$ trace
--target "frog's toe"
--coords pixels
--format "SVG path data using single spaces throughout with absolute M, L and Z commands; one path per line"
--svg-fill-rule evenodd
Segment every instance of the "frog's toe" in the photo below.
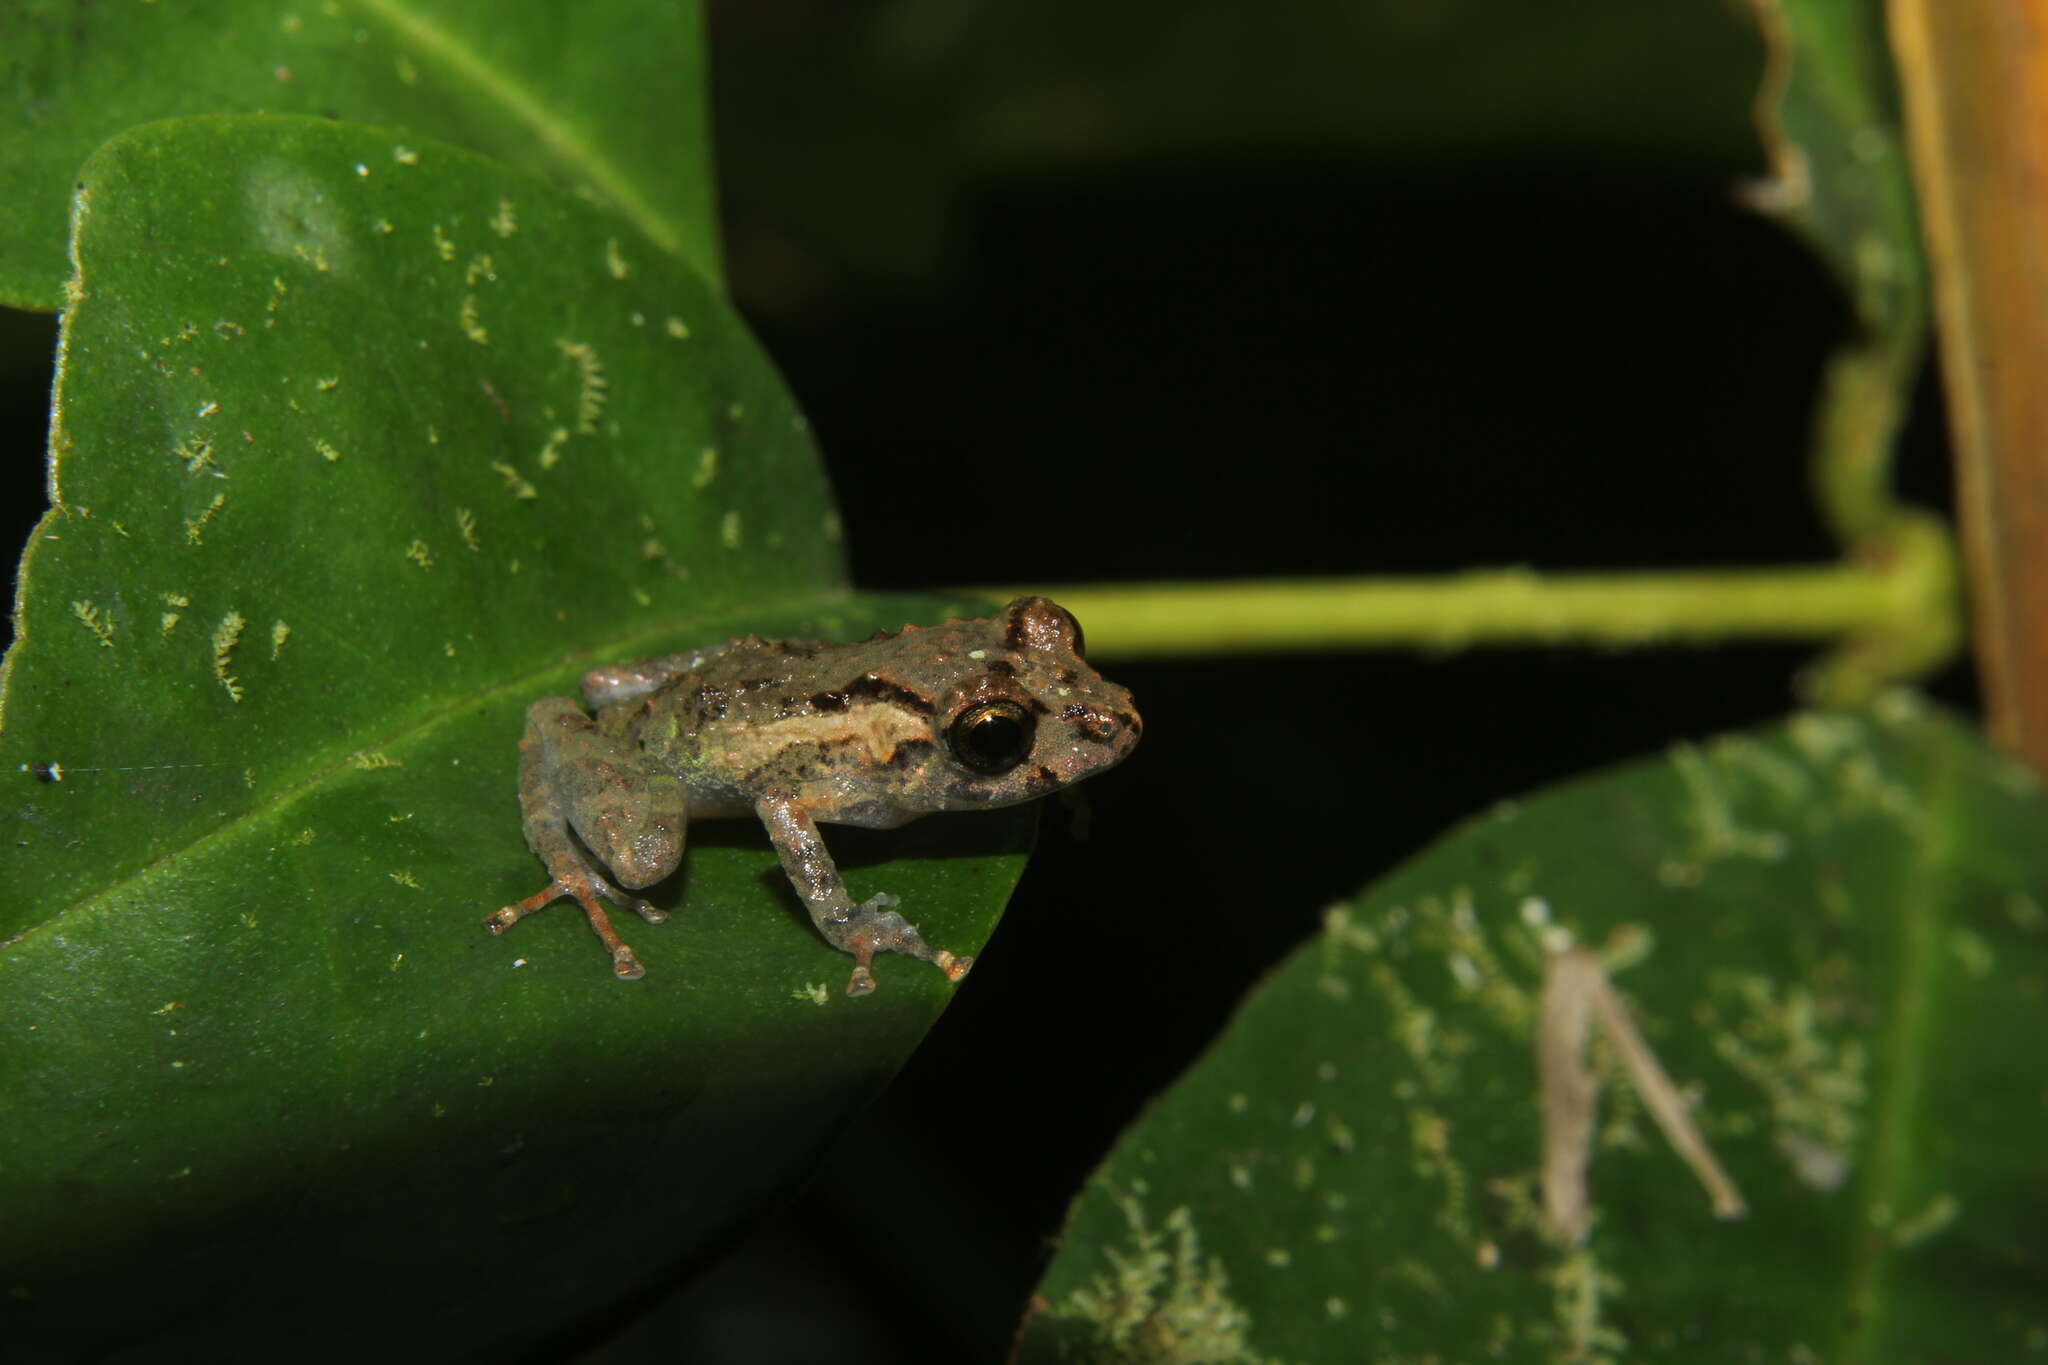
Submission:
M 864 962 L 855 968 L 846 987 L 846 995 L 856 998 L 871 994 L 875 989 L 875 982 L 869 967 Z
M 648 924 L 662 924 L 668 920 L 670 913 L 646 901 L 636 899 L 631 902 L 631 908 Z
M 972 956 L 956 956 L 945 950 L 938 950 L 930 960 L 940 969 L 950 982 L 958 982 L 971 970 L 974 960 Z
M 645 968 L 639 963 L 632 950 L 628 947 L 621 945 L 613 950 L 612 955 L 614 976 L 621 981 L 634 981 L 643 978 L 645 974 Z

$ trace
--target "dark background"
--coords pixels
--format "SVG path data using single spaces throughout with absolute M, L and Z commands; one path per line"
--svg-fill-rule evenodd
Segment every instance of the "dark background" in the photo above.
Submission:
M 1725 103 L 1661 137 L 1618 113 L 1581 131 L 1517 137 L 1517 104 L 1454 145 L 1391 152 L 1385 136 L 1106 150 L 999 165 L 904 132 L 930 111 L 851 81 L 833 37 L 851 6 L 784 4 L 720 8 L 713 57 L 732 289 L 807 409 L 834 473 L 858 584 L 871 588 L 1452 571 L 1486 564 L 1578 569 L 1772 564 L 1833 558 L 1806 487 L 1806 429 L 1820 363 L 1850 324 L 1835 286 L 1797 240 L 1737 205 L 1734 190 L 1763 160 L 1741 129 L 1758 59 L 1733 10 L 1707 5 L 1733 33 L 1689 100 Z M 1713 650 L 1404 652 L 1102 665 L 1143 708 L 1147 737 L 1130 764 L 1086 790 L 1085 814 L 1049 806 L 1038 853 L 994 941 L 927 1043 L 802 1199 L 770 1220 L 731 1260 L 593 1347 L 595 1360 L 998 1360 L 1069 1198 L 1124 1123 L 1222 1026 L 1235 999 L 1343 898 L 1467 816 L 1528 789 L 1788 711 L 1803 649 L 1732 646 Z M 0 314 L 15 537 L 40 510 L 51 322 Z M 1908 498 L 1946 508 L 1947 476 L 1937 389 L 1923 377 L 1898 476 Z M 846 126 L 829 186 L 789 183 Z M 1972 683 L 1958 665 L 1933 690 L 1968 706 Z M 890 214 L 908 202 L 918 218 L 892 233 Z

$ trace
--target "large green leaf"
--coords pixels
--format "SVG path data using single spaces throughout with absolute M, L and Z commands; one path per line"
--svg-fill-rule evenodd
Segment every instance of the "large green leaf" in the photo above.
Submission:
M 9 96 L 0 148 L 0 303 L 54 310 L 62 301 L 66 209 L 78 167 L 99 143 L 128 127 L 160 118 L 213 113 L 298 113 L 390 125 L 481 151 L 615 208 L 650 239 L 716 279 L 718 258 L 704 98 L 701 20 L 697 0 L 592 0 L 574 5 L 476 0 L 316 0 L 285 8 L 256 0 L 180 0 L 176 3 L 77 4 L 72 0 L 16 0 L 0 9 L 0 88 Z
M 75 213 L 77 278 L 63 333 L 51 509 L 23 562 L 17 643 L 0 678 L 0 849 L 0 1211 L 0 1339 L 87 1354 L 130 1340 L 196 1355 L 317 1322 L 338 1355 L 382 1339 L 386 1320 L 430 1323 L 420 1356 L 523 1338 L 645 1283 L 774 1195 L 907 1054 L 953 989 L 924 963 L 885 958 L 873 998 L 840 995 L 850 964 L 812 931 L 758 829 L 698 827 L 666 927 L 626 926 L 648 978 L 622 985 L 574 909 L 556 909 L 492 939 L 481 917 L 546 880 L 519 837 L 514 776 L 521 709 L 589 666 L 750 631 L 848 638 L 958 604 L 846 595 L 829 492 L 800 418 L 767 362 L 703 280 L 609 215 L 492 161 L 388 131 L 293 117 L 174 120 L 123 134 L 86 165 Z M 1028 815 L 934 821 L 863 841 L 832 835 L 856 895 L 891 890 L 936 943 L 971 953 L 987 935 L 1022 857 Z
M 2041 1344 L 2048 1289 L 2048 1188 L 2042 1179 L 2048 1101 L 2037 1044 L 2048 1024 L 2048 805 L 2030 772 L 1903 694 L 1867 716 L 1808 714 L 1762 734 L 1732 736 L 1497 809 L 1345 906 L 1249 999 L 1223 1037 L 1130 1132 L 1076 1204 L 1024 1358 L 1133 1361 L 1376 1360 L 2010 1360 Z M 1747 1218 L 1719 1222 L 1712 1200 L 1646 1113 L 1647 1089 L 1622 1080 L 1616 1032 L 1598 1034 L 1589 1056 L 1607 1080 L 1586 1146 L 1590 1234 L 1581 1245 L 1543 1211 L 1543 1076 L 1536 1052 L 1547 975 L 1575 965 L 1583 987 L 1597 962 L 1747 1204 Z M 1588 999 L 1559 986 L 1550 1003 Z

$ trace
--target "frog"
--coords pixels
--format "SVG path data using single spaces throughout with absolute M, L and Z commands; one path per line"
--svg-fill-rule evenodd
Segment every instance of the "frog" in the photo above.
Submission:
M 889 952 L 927 961 L 958 983 L 974 960 L 929 945 L 884 892 L 855 905 L 817 828 L 825 823 L 889 830 L 931 813 L 993 809 L 1038 799 L 1111 769 L 1130 754 L 1143 730 L 1129 691 L 1099 675 L 1085 660 L 1082 628 L 1070 612 L 1043 596 L 1019 596 L 994 616 L 884 631 L 853 643 L 745 638 L 584 673 L 577 698 L 551 695 L 529 706 L 519 747 L 518 792 L 524 838 L 551 878 L 541 891 L 489 914 L 483 926 L 496 935 L 560 899 L 578 903 L 621 981 L 641 980 L 646 969 L 613 927 L 600 899 L 660 925 L 667 912 L 634 895 L 677 871 L 691 821 L 756 817 L 762 823 L 793 888 L 825 942 L 855 958 L 846 993 L 858 998 L 874 991 L 873 958 Z

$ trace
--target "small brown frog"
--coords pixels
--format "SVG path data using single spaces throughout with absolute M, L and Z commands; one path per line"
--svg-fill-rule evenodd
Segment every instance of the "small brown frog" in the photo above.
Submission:
M 1126 690 L 1102 678 L 1084 660 L 1081 628 L 1068 612 L 1044 597 L 1021 597 L 995 618 L 908 628 L 855 643 L 768 641 L 753 637 L 584 675 L 580 691 L 593 716 L 567 696 L 542 699 L 528 709 L 518 778 L 524 835 L 553 880 L 536 895 L 497 911 L 483 922 L 495 934 L 565 895 L 578 901 L 622 980 L 640 979 L 645 970 L 612 927 L 598 896 L 660 924 L 667 914 L 608 882 L 598 864 L 636 891 L 665 878 L 679 866 L 688 820 L 758 815 L 794 887 L 826 941 L 857 959 L 846 993 L 869 994 L 873 954 L 895 952 L 931 961 L 956 982 L 973 961 L 927 945 L 885 894 L 853 905 L 816 827 L 821 822 L 889 829 L 932 812 L 992 808 L 1034 799 L 1113 767 L 1135 747 L 1142 725 Z

